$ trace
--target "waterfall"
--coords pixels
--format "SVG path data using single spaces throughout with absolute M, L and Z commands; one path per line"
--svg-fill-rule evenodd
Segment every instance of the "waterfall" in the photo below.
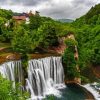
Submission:
M 23 75 L 22 70 L 21 61 L 10 61 L 12 62 L 7 62 L 1 65 L 0 66 L 0 72 L 3 77 L 8 79 L 9 80 L 13 82 L 13 87 L 15 87 L 15 82 L 17 82 L 21 83 L 23 79 Z
M 33 98 L 37 96 L 38 97 L 45 96 L 51 94 L 55 95 L 59 95 L 60 93 L 58 89 L 61 88 L 63 88 L 64 84 L 64 73 L 62 64 L 61 57 L 45 57 L 47 58 L 37 59 L 31 60 L 27 63 L 29 63 L 28 70 L 28 79 L 26 79 L 27 83 L 27 90 L 30 91 L 32 99 Z
M 26 80 L 26 86 L 25 86 L 27 91 L 30 93 L 31 99 L 31 100 L 38 99 L 40 100 L 40 98 L 44 98 L 46 95 L 50 95 L 51 94 L 57 96 L 61 96 L 61 94 L 59 90 L 60 89 L 65 87 L 64 82 L 64 73 L 62 64 L 61 57 L 47 57 L 45 58 L 29 60 L 28 62 L 28 66 L 27 70 L 28 74 L 28 78 L 24 80 Z M 23 75 L 22 67 L 21 62 L 22 61 L 10 61 L 12 62 L 7 62 L 1 65 L 0 68 L 0 72 L 3 77 L 14 82 L 14 86 L 15 86 L 15 82 L 22 82 L 24 76 Z

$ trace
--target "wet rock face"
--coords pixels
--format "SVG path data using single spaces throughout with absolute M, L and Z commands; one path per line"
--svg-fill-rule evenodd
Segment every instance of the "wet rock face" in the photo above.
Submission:
M 8 60 L 15 60 L 15 55 L 13 54 L 9 55 L 5 58 Z
M 5 59 L 10 60 L 16 60 L 20 59 L 20 55 L 18 54 L 11 54 L 5 57 L 7 58 Z
M 20 60 L 21 56 L 22 55 L 17 54 L 7 53 L 8 54 L 4 53 L 6 54 L 0 55 L 0 64 L 1 64 L 7 61 L 16 60 Z
M 6 61 L 5 58 L 5 57 L 0 56 L 0 65 L 1 63 Z

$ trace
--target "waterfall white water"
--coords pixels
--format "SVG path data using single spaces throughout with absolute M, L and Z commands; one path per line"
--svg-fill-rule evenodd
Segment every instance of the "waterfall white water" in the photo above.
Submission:
M 64 79 L 64 73 L 62 64 L 61 57 L 45 57 L 47 58 L 36 59 L 30 60 L 28 63 L 28 68 L 27 70 L 28 74 L 28 78 L 24 80 L 26 80 L 26 90 L 30 93 L 31 97 L 31 99 L 29 100 L 38 100 L 36 99 L 41 100 L 39 99 L 46 97 L 44 96 L 49 95 L 51 94 L 57 96 L 61 96 L 61 94 L 59 90 L 59 89 L 64 88 L 65 88 Z M 23 72 L 22 68 L 21 61 L 10 61 L 12 62 L 7 62 L 1 65 L 0 66 L 0 72 L 3 77 L 8 79 L 9 80 L 13 81 L 13 87 L 15 87 L 15 82 L 22 82 L 23 80 Z
M 32 100 L 36 97 L 38 98 L 42 96 L 42 97 L 46 97 L 44 96 L 51 94 L 58 96 L 60 96 L 60 93 L 58 89 L 60 88 L 64 88 L 65 87 L 64 82 L 64 73 L 62 64 L 61 57 L 46 57 L 46 58 L 30 60 L 29 62 L 28 73 L 27 86 L 27 90 L 30 91 Z
M 94 82 L 96 83 L 88 84 L 84 85 L 85 88 L 92 93 L 95 99 L 96 100 L 100 100 L 100 92 L 99 94 L 100 90 L 100 84 L 98 88 L 97 85 L 98 84 L 100 83 L 98 83 Z
M 3 77 L 8 79 L 9 80 L 13 82 L 13 87 L 15 87 L 15 82 L 20 82 L 21 83 L 23 79 L 23 75 L 22 70 L 21 61 L 10 61 L 12 62 L 7 62 L 1 65 L 0 66 L 0 72 Z

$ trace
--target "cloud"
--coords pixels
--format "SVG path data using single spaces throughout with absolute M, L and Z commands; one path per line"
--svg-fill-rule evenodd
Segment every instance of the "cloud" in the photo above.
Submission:
M 46 16 L 48 16 L 54 18 L 70 18 L 74 19 L 79 17 L 83 15 L 93 6 L 98 3 L 100 3 L 100 0 L 0 0 L 0 4 L 1 8 L 10 9 L 14 10 L 13 11 L 21 12 L 25 11 L 23 12 L 28 12 L 29 10 L 33 10 L 33 11 L 37 10 L 39 11 L 41 15 Z
M 32 6 L 42 3 L 40 2 L 48 1 L 46 0 L 0 0 L 0 3 L 3 5 L 7 4 L 12 5 L 19 5 L 28 6 Z
M 82 5 L 91 6 L 95 5 L 98 1 L 99 0 L 74 0 L 72 1 L 73 5 Z
M 70 18 L 74 19 L 79 17 L 83 15 L 93 6 L 97 3 L 97 0 L 53 0 L 47 4 L 50 6 L 46 6 L 42 9 L 40 9 L 40 12 L 45 15 L 50 16 L 54 18 Z M 54 2 L 57 1 L 59 2 Z

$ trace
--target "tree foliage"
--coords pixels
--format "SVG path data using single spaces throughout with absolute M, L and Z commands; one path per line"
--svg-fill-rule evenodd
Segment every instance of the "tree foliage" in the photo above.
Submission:
M 40 27 L 41 23 L 41 17 L 36 15 L 32 15 L 31 17 L 30 15 L 30 21 L 29 25 L 30 29 L 35 30 L 33 29 L 38 29 Z
M 11 82 L 1 77 L 1 74 L 0 77 L 0 100 L 26 100 L 28 96 L 28 93 L 23 93 L 23 95 L 19 87 L 21 85 L 16 85 L 16 88 L 13 88 L 12 85 L 13 82 Z
M 77 72 L 76 65 L 76 61 L 74 57 L 74 53 L 73 53 L 72 49 L 68 48 L 66 48 L 63 56 L 63 61 L 66 66 L 64 67 L 65 71 L 65 77 L 66 75 L 68 79 L 72 79 L 76 77 L 78 75 Z
M 7 19 L 11 19 L 13 14 L 14 13 L 10 10 L 0 9 L 0 17 Z
M 63 57 L 63 61 L 65 65 L 65 74 L 67 75 L 64 75 L 68 77 L 66 78 L 73 79 L 76 77 L 79 77 L 79 73 L 76 67 L 77 63 L 77 61 L 75 59 L 74 55 L 75 51 L 74 53 L 75 49 L 76 44 L 77 46 L 77 42 L 75 40 L 71 39 L 70 40 L 69 38 L 65 40 L 66 45 L 67 47 L 64 52 Z
M 76 45 L 77 46 L 78 45 L 77 41 L 69 38 L 65 40 L 65 42 L 66 46 L 70 47 L 70 48 L 75 46 Z M 74 49 L 74 48 L 73 47 L 73 49 Z
M 26 30 L 22 27 L 20 26 L 16 29 L 15 34 L 12 40 L 12 46 L 14 51 L 19 52 L 23 54 L 25 53 L 25 54 L 32 50 L 32 44 L 31 37 L 29 35 L 28 31 L 24 31 Z
M 100 65 L 100 45 L 99 47 L 100 43 L 100 12 L 99 7 L 100 9 L 100 4 L 97 5 L 91 8 L 89 12 L 87 14 L 80 18 L 76 20 L 73 24 L 73 25 L 76 29 L 76 38 L 78 42 L 79 57 L 80 61 L 80 66 L 87 67 L 87 65 L 91 64 L 94 65 Z

